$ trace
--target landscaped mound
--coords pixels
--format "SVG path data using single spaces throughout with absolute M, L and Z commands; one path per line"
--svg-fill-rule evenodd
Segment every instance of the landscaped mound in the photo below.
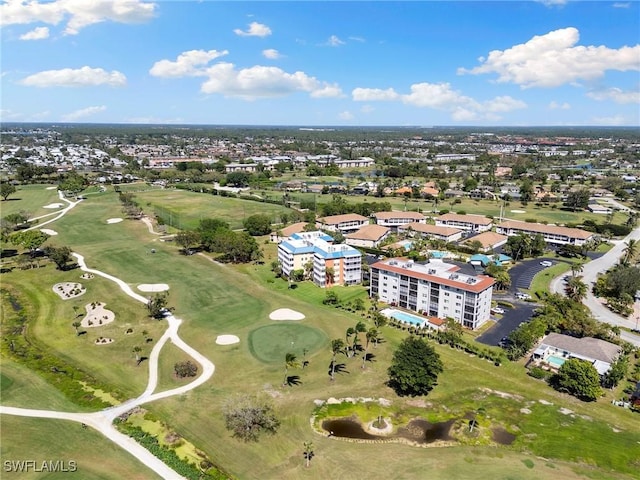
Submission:
M 300 359 L 303 359 L 305 352 L 309 355 L 328 343 L 327 337 L 321 330 L 298 323 L 279 323 L 265 326 L 253 330 L 249 335 L 249 348 L 252 354 L 259 360 L 266 363 L 284 362 L 285 353 L 293 353 Z
M 142 291 L 143 292 L 160 292 L 164 291 L 169 290 L 169 285 L 162 283 L 158 283 L 160 284 L 141 284 L 137 286 L 138 290 Z
M 216 344 L 221 345 L 229 345 L 237 343 L 240 341 L 238 337 L 234 335 L 219 335 L 216 339 Z
M 111 338 L 100 337 L 93 342 L 97 345 L 106 345 L 114 342 L 114 340 L 115 339 Z
M 81 326 L 86 328 L 103 326 L 114 321 L 115 319 L 115 313 L 104 308 L 106 304 L 99 302 L 94 302 L 85 306 L 87 314 L 81 321 Z
M 305 317 L 305 315 L 299 312 L 287 308 L 283 308 L 274 311 L 270 314 L 269 318 L 272 320 L 303 320 Z
M 62 282 L 54 285 L 52 289 L 56 293 L 64 300 L 74 298 L 80 296 L 86 292 L 86 288 L 81 285 L 83 284 L 72 282 Z
M 121 218 L 111 218 L 107 220 L 108 225 L 109 224 L 113 224 L 118 223 L 123 221 L 123 219 Z
M 86 272 L 81 275 L 82 280 L 83 279 L 93 279 L 94 277 L 95 276 L 91 273 Z
M 54 230 L 44 228 L 39 230 L 41 231 L 41 232 L 46 234 L 49 235 L 53 236 L 58 235 L 58 232 Z

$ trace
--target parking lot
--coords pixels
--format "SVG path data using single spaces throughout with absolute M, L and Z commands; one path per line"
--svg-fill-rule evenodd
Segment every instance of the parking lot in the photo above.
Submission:
M 509 269 L 509 273 L 511 280 L 511 291 L 515 292 L 519 289 L 529 289 L 532 281 L 536 274 L 548 267 L 539 263 L 544 262 L 551 262 L 551 266 L 552 266 L 560 262 L 566 262 L 566 260 L 547 257 L 541 257 L 536 259 L 526 260 L 521 262 Z
M 475 341 L 492 346 L 498 346 L 501 339 L 507 336 L 523 322 L 528 321 L 531 317 L 535 309 L 538 305 L 529 302 L 513 301 L 514 309 L 503 307 L 505 312 L 495 325 L 478 337 Z

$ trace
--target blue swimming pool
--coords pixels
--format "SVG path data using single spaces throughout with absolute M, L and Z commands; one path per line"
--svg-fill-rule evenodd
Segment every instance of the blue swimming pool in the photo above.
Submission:
M 445 258 L 447 254 L 446 252 L 436 251 L 432 251 L 430 252 L 431 258 L 440 259 Z
M 384 309 L 381 313 L 389 317 L 417 326 L 422 326 L 426 321 L 424 318 L 419 316 L 410 314 L 399 310 L 393 309 Z
M 567 360 L 564 358 L 552 355 L 551 355 L 546 358 L 546 362 L 552 366 L 556 368 L 560 368 L 564 363 Z

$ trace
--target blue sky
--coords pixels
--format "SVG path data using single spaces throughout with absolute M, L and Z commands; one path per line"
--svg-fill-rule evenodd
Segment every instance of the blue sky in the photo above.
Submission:
M 2 65 L 1 120 L 7 122 L 176 123 L 186 124 L 399 126 L 410 125 L 613 125 L 640 126 L 640 4 L 636 1 L 599 2 L 558 0 L 485 2 L 359 1 L 292 2 L 99 0 L 0 0 Z

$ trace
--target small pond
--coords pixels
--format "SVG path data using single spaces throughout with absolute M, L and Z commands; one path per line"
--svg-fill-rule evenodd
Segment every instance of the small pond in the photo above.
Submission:
M 451 420 L 444 422 L 432 423 L 422 419 L 414 419 L 407 425 L 399 428 L 397 432 L 393 434 L 384 436 L 371 434 L 365 431 L 361 423 L 353 418 L 344 418 L 340 419 L 326 420 L 322 422 L 322 428 L 333 436 L 347 438 L 368 440 L 402 438 L 413 442 L 425 444 L 432 443 L 436 441 L 449 441 L 456 440 L 450 436 L 450 429 L 456 420 Z
M 499 444 L 504 445 L 510 445 L 516 440 L 516 435 L 515 435 L 500 427 L 496 427 L 492 429 L 492 437 L 493 441 Z

